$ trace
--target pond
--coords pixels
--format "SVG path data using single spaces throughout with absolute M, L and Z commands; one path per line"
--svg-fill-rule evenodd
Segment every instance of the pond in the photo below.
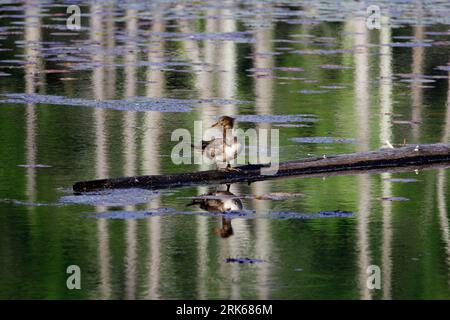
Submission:
M 6 1 L 0 7 L 0 299 L 450 299 L 449 170 L 445 168 L 394 173 L 341 175 L 324 178 L 293 177 L 246 184 L 191 186 L 161 190 L 126 189 L 75 195 L 71 186 L 78 181 L 114 177 L 190 172 L 215 168 L 204 164 L 174 164 L 172 133 L 180 127 L 194 132 L 194 122 L 202 120 L 206 128 L 223 115 L 235 117 L 239 128 L 277 129 L 279 133 L 279 160 L 376 150 L 387 145 L 450 142 L 450 27 L 448 3 L 423 4 L 419 1 L 395 3 L 376 1 L 380 7 L 379 28 L 368 28 L 366 3 L 346 1 L 298 1 L 295 5 L 287 1 L 111 1 L 73 2 L 81 11 L 80 29 L 67 28 L 67 6 L 57 1 Z M 81 269 L 81 289 L 69 290 L 67 267 L 75 265 Z M 380 285 L 374 288 L 366 284 L 373 266 L 381 272 Z

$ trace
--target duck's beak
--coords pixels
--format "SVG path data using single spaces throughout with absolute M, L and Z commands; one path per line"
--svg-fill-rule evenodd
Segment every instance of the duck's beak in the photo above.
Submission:
M 216 127 L 220 125 L 219 121 L 218 121 L 211 126 L 212 127 Z

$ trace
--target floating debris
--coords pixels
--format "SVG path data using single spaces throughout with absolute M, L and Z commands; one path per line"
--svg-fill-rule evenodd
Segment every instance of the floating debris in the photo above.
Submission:
M 354 216 L 353 212 L 337 210 L 335 211 L 323 211 L 316 213 L 307 214 L 303 214 L 295 212 L 272 212 L 268 215 L 275 219 L 292 219 L 305 220 L 314 219 L 331 218 L 344 217 L 342 218 L 352 217 Z
M 72 195 L 64 196 L 59 199 L 59 203 L 68 204 L 82 204 L 94 206 L 119 206 L 134 205 L 143 203 L 147 203 L 156 196 L 159 192 L 142 189 L 112 189 L 96 192 L 90 192 L 79 195 Z
M 348 138 L 344 138 L 324 137 L 300 137 L 296 138 L 290 138 L 289 140 L 300 143 L 327 143 L 331 144 L 338 143 L 356 143 L 355 139 Z
M 416 78 L 412 78 L 414 79 L 404 79 L 400 80 L 400 82 L 411 83 L 433 83 L 437 81 L 433 79 Z
M 418 41 L 414 42 L 395 42 L 386 44 L 382 44 L 383 46 L 398 47 L 431 47 L 432 44 L 427 42 L 421 42 Z
M 277 124 L 273 124 L 274 127 L 291 128 L 296 128 L 307 127 L 311 127 L 311 125 L 305 124 L 298 124 L 282 123 L 278 124 L 277 122 Z
M 410 199 L 403 197 L 385 197 L 381 198 L 381 200 L 386 201 L 401 201 L 401 202 L 405 201 L 409 201 Z
M 295 50 L 290 52 L 294 54 L 307 55 L 329 55 L 342 54 L 346 54 L 353 53 L 353 50 L 343 49 L 326 50 L 322 49 L 307 49 L 303 50 Z
M 31 206 L 35 207 L 48 206 L 61 206 L 65 204 L 59 203 L 53 203 L 26 201 L 14 199 L 0 199 L 0 202 L 5 203 L 9 203 L 20 206 Z
M 264 260 L 251 258 L 226 258 L 225 261 L 226 263 L 230 263 L 247 264 L 259 264 L 265 262 Z
M 283 212 L 269 212 L 256 215 L 254 210 L 226 211 L 227 212 L 186 211 L 178 211 L 173 208 L 162 208 L 149 211 L 148 210 L 126 211 L 128 210 L 109 211 L 93 213 L 88 213 L 88 218 L 115 219 L 142 219 L 155 216 L 178 215 L 203 216 L 208 217 L 224 217 L 230 219 L 236 218 L 245 219 L 259 219 L 282 220 L 292 219 L 295 220 L 305 220 L 329 218 L 345 218 L 354 216 L 352 212 L 336 210 L 338 211 L 324 211 L 316 213 Z M 100 206 L 101 204 L 95 204 Z
M 255 199 L 262 200 L 285 200 L 290 198 L 303 197 L 304 197 L 304 194 L 300 193 L 296 193 L 278 192 L 273 192 L 275 193 L 270 193 L 257 196 L 255 196 Z
M 450 35 L 450 31 L 425 31 L 424 34 L 427 35 L 437 36 L 446 35 Z
M 303 68 L 299 67 L 275 67 L 277 68 L 273 68 L 276 70 L 288 72 L 303 72 L 304 70 Z
M 413 178 L 391 178 L 389 179 L 383 179 L 386 181 L 397 183 L 411 183 L 421 181 Z
M 248 196 L 227 195 L 226 195 L 200 195 L 202 196 L 187 197 L 190 199 L 202 199 L 209 200 L 207 199 L 216 200 L 222 200 L 239 199 L 248 198 Z
M 416 38 L 413 36 L 394 36 L 391 38 L 395 39 L 404 40 L 413 40 Z
M 170 112 L 188 112 L 193 110 L 194 106 L 199 106 L 203 103 L 212 103 L 218 105 L 249 103 L 235 100 L 221 99 L 210 99 L 198 100 L 182 99 L 158 98 L 136 97 L 132 99 L 122 100 L 92 100 L 77 98 L 68 98 L 60 96 L 33 94 L 14 93 L 9 94 L 2 94 L 9 99 L 0 100 L 0 103 L 32 103 L 69 106 L 74 107 L 78 106 L 83 107 L 109 109 L 124 111 L 134 111 L 143 112 L 147 111 Z
M 413 125 L 417 125 L 421 123 L 420 121 L 406 120 L 394 120 L 390 122 L 394 124 Z
M 300 77 L 284 77 L 280 76 L 278 77 L 274 77 L 277 79 L 281 80 L 298 81 L 305 81 L 306 83 L 307 79 L 306 78 Z
M 91 218 L 116 219 L 141 219 L 149 217 L 157 216 L 170 215 L 183 215 L 202 216 L 213 217 L 238 218 L 251 218 L 254 211 L 247 210 L 237 211 L 216 212 L 192 211 L 177 211 L 172 208 L 163 208 L 150 211 L 140 210 L 142 211 L 107 211 L 99 213 L 91 213 L 87 216 Z
M 339 70 L 352 69 L 352 67 L 351 66 L 335 65 L 331 64 L 328 64 L 324 65 L 320 65 L 319 67 L 323 69 Z
M 277 122 L 281 123 L 298 122 L 313 122 L 317 121 L 317 116 L 310 114 L 298 114 L 294 115 L 239 115 L 236 117 L 239 122 L 243 122 L 266 123 L 270 123 Z
M 51 165 L 39 164 L 21 164 L 17 165 L 17 167 L 30 168 L 49 168 L 53 167 Z
M 52 74 L 65 73 L 69 73 L 73 71 L 69 70 L 65 70 L 51 69 L 46 69 L 48 70 L 44 70 L 43 73 L 48 74 Z
M 212 40 L 217 41 L 231 41 L 237 43 L 253 43 L 254 39 L 250 36 L 253 34 L 249 31 L 236 31 L 232 32 L 207 32 L 191 33 L 169 32 L 151 32 L 147 33 L 147 36 L 155 36 L 168 39 L 174 41 L 187 41 L 185 40 L 194 41 Z
M 297 93 L 306 94 L 321 94 L 329 92 L 328 90 L 309 90 L 303 89 L 305 90 L 300 90 L 296 91 Z
M 323 86 L 319 86 L 319 88 L 324 89 L 345 89 L 346 87 L 347 86 L 337 85 L 325 85 Z
M 449 71 L 450 73 L 450 65 L 445 65 L 447 66 L 439 66 L 434 69 L 444 71 Z
M 153 216 L 160 216 L 164 213 L 170 212 L 172 209 L 168 209 L 162 208 L 164 209 L 158 209 L 151 211 L 114 211 L 102 212 L 88 215 L 89 218 L 111 219 L 128 220 L 133 220 L 142 219 Z

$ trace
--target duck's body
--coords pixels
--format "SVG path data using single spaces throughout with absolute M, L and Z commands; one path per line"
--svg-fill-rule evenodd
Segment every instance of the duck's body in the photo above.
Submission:
M 234 118 L 223 116 L 211 127 L 223 126 L 223 138 L 212 139 L 208 141 L 202 140 L 202 149 L 203 155 L 217 163 L 218 168 L 222 169 L 224 165 L 226 169 L 231 169 L 230 162 L 237 158 L 238 154 L 242 151 L 242 145 L 238 141 L 237 137 L 228 137 L 228 135 L 234 127 Z
M 195 199 L 187 206 L 197 205 L 203 210 L 210 212 L 220 212 L 220 213 L 241 211 L 243 207 L 242 201 L 238 198 L 232 193 L 228 191 L 216 191 L 204 195 L 204 198 L 199 199 Z M 222 215 L 222 228 L 217 227 L 213 229 L 214 233 L 218 235 L 223 238 L 226 238 L 233 235 L 233 231 L 230 219 Z
M 209 141 L 202 141 L 202 147 L 203 155 L 212 160 L 219 166 L 229 164 L 232 160 L 236 159 L 238 155 L 242 149 L 242 145 L 237 141 L 237 137 L 233 137 L 232 141 L 227 141 L 221 138 L 217 139 L 213 139 Z
M 209 193 L 205 195 L 204 194 L 205 198 L 199 199 L 195 199 L 188 205 L 199 205 L 200 208 L 209 212 L 228 212 L 239 211 L 243 209 L 242 201 L 238 198 L 236 198 L 234 194 L 228 191 L 217 191 L 215 192 Z M 213 198 L 207 198 L 211 196 Z

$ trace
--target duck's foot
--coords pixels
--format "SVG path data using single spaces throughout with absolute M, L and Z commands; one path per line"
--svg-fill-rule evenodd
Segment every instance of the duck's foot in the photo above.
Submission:
M 219 168 L 220 171 L 229 172 L 242 172 L 242 169 L 238 168 L 234 168 L 229 165 L 227 167 L 223 168 Z
M 228 167 L 227 166 L 226 171 L 231 172 L 242 172 L 242 169 L 238 168 Z

